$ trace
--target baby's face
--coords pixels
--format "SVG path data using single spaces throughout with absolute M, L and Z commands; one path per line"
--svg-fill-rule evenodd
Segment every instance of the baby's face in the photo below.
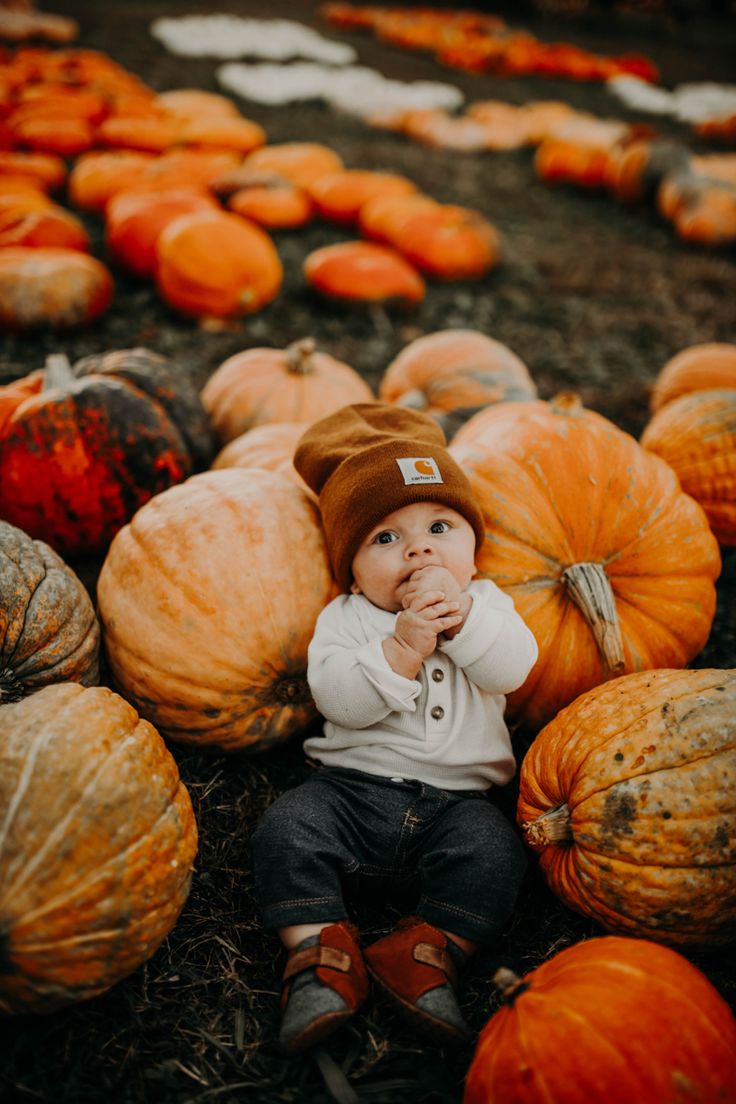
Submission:
M 412 573 L 429 565 L 447 568 L 461 590 L 465 589 L 475 573 L 475 533 L 468 521 L 453 509 L 436 502 L 419 502 L 402 507 L 383 518 L 368 534 L 357 551 L 352 563 L 353 583 L 351 589 L 353 593 L 362 593 L 375 605 L 386 610 L 396 612 L 402 609 L 402 600 Z

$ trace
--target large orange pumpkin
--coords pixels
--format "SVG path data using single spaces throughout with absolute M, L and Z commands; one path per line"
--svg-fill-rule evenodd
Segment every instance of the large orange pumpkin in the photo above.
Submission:
M 666 362 L 656 378 L 651 395 L 651 409 L 653 413 L 672 400 L 695 391 L 705 390 L 736 389 L 736 344 L 721 342 L 709 342 L 689 346 L 681 350 Z
M 685 945 L 718 945 L 736 937 L 736 816 L 732 797 L 736 779 L 736 670 L 657 670 L 627 675 L 581 695 L 540 732 L 521 765 L 518 816 L 528 844 L 539 853 L 540 868 L 551 887 L 569 907 L 592 918 L 611 931 Z
M 99 576 L 97 593 L 106 651 L 116 686 L 168 738 L 233 751 L 259 751 L 287 740 L 317 715 L 306 681 L 306 651 L 319 613 L 335 593 L 316 506 L 306 494 L 284 476 L 258 469 L 229 469 L 203 473 L 157 496 L 141 509 L 113 541 Z
M 701 507 L 682 491 L 672 469 L 601 415 L 583 408 L 576 396 L 562 395 L 551 402 L 501 403 L 484 409 L 459 429 L 450 449 L 469 475 L 485 518 L 487 535 L 477 561 L 481 574 L 491 577 L 509 594 L 538 641 L 539 658 L 523 687 L 509 696 L 509 710 L 531 727 L 540 727 L 578 695 L 612 676 L 649 668 L 686 666 L 708 639 L 715 610 L 715 582 L 720 570 L 720 554 Z
M 675 470 L 683 489 L 703 507 L 713 531 L 722 545 L 736 545 L 736 378 L 733 388 L 720 390 L 700 390 L 683 394 L 660 408 L 652 417 L 641 437 L 642 445 L 665 460 Z
M 79 578 L 47 544 L 34 540 L 21 530 L 0 519 L 0 704 L 15 700 L 49 683 L 72 681 L 94 686 L 99 680 L 99 624 L 90 598 Z
M 463 1104 L 668 1104 L 691 1101 L 701 1104 L 732 1104 L 736 1097 L 736 1020 L 726 1002 L 702 972 L 676 951 L 647 941 L 609 936 L 592 939 L 566 948 L 520 978 L 504 967 L 493 976 L 504 1002 L 481 1032 L 466 1080 Z
M 149 958 L 174 926 L 188 894 L 198 835 L 189 796 L 180 779 L 176 764 L 157 732 L 127 702 L 107 688 L 64 683 L 45 687 L 23 701 L 2 707 L 3 738 L 0 744 L 0 806 L 4 811 L 0 851 L 0 1010 L 7 1013 L 46 1012 L 101 994 Z
M 235 354 L 220 365 L 206 383 L 201 393 L 202 402 L 222 443 L 230 441 L 256 426 L 276 422 L 301 422 L 310 424 L 348 404 L 371 401 L 373 396 L 369 386 L 352 367 L 317 349 L 313 339 L 305 338 L 294 342 L 284 349 L 257 347 Z
M 282 265 L 272 240 L 264 230 L 240 216 L 216 210 L 182 215 L 167 225 L 158 238 L 156 250 L 156 283 L 163 297 L 171 306 L 188 314 L 227 317 L 252 313 L 271 301 L 279 291 L 283 276 Z

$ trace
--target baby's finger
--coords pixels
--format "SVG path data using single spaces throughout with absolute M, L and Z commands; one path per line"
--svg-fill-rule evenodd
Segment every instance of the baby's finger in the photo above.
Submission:
M 463 621 L 463 618 L 461 614 L 455 615 L 454 614 L 439 618 L 432 622 L 433 630 L 438 628 L 438 632 L 443 632 L 447 629 L 455 626 Z
M 420 611 L 439 602 L 445 601 L 445 592 L 436 590 L 434 591 L 425 591 L 417 594 L 411 599 L 410 608 L 416 612 Z
M 431 619 L 439 618 L 450 614 L 454 614 L 459 608 L 459 602 L 438 602 L 425 610 L 426 616 Z

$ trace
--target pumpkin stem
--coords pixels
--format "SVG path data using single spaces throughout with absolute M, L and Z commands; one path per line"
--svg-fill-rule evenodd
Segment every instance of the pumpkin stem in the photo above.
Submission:
M 54 388 L 65 388 L 75 379 L 69 359 L 65 354 L 51 354 L 46 357 L 45 364 L 43 390 L 45 391 Z
M 570 810 L 564 803 L 549 810 L 533 820 L 523 822 L 521 826 L 526 842 L 533 848 L 543 848 L 551 844 L 558 844 L 571 842 L 573 838 Z
M 564 391 L 555 395 L 550 401 L 550 406 L 554 413 L 570 416 L 576 416 L 582 413 L 583 409 L 583 405 L 580 397 L 577 393 L 569 391 Z
M 16 676 L 11 668 L 5 668 L 0 671 L 0 705 L 21 700 L 25 695 L 25 688 L 23 684 Z
M 588 562 L 571 565 L 563 573 L 569 596 L 579 608 L 591 629 L 609 678 L 620 674 L 624 667 L 624 653 L 620 622 L 613 591 L 607 575 L 601 564 Z
M 300 375 L 310 374 L 314 369 L 312 358 L 316 348 L 316 341 L 312 338 L 302 338 L 290 344 L 285 350 L 285 355 L 288 372 Z
M 411 409 L 420 410 L 424 410 L 428 405 L 426 393 L 419 389 L 413 389 L 404 393 L 399 399 L 397 405 Z
M 510 969 L 506 967 L 501 967 L 494 974 L 492 980 L 494 985 L 500 990 L 501 996 L 505 1003 L 513 1004 L 516 998 L 523 992 L 530 988 L 530 983 L 520 977 Z

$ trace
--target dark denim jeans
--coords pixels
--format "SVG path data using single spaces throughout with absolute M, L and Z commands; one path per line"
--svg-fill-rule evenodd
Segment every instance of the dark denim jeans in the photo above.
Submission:
M 404 880 L 418 875 L 420 894 L 416 913 L 429 923 L 479 943 L 490 943 L 499 933 L 511 915 L 526 866 L 524 849 L 512 825 L 483 791 L 445 791 L 414 780 L 394 781 L 351 769 L 321 768 L 301 785 L 281 795 L 265 813 L 251 839 L 257 901 L 266 927 L 270 929 L 299 923 L 332 922 L 348 917 L 343 890 L 345 879 L 357 873 L 366 878 Z

